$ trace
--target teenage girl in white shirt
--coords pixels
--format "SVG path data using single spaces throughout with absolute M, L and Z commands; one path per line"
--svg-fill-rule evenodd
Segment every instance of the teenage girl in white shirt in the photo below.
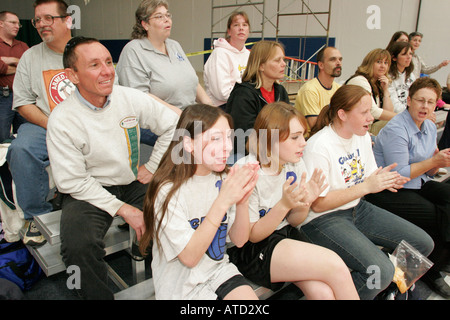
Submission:
M 287 103 L 271 103 L 263 108 L 256 119 L 254 135 L 249 137 L 250 155 L 240 160 L 238 164 L 259 161 L 261 165 L 257 184 L 249 201 L 249 209 L 251 228 L 248 243 L 241 248 L 233 247 L 229 249 L 230 260 L 236 264 L 245 277 L 260 285 L 276 290 L 283 286 L 284 282 L 291 282 L 298 286 L 309 300 L 359 299 L 347 266 L 333 251 L 303 241 L 296 227 L 306 218 L 310 205 L 326 187 L 323 176 L 319 170 L 312 170 L 308 182 L 306 168 L 302 160 L 303 150 L 306 144 L 304 134 L 307 127 L 306 121 L 299 111 Z
M 233 264 L 229 262 L 225 249 L 227 235 L 238 246 L 243 245 L 249 238 L 248 198 L 256 184 L 258 165 L 250 165 L 228 169 L 226 162 L 232 148 L 231 127 L 231 118 L 222 109 L 206 105 L 194 105 L 188 107 L 182 112 L 174 138 L 162 159 L 159 167 L 149 185 L 144 206 L 144 218 L 146 229 L 140 244 L 143 254 L 153 240 L 152 261 L 152 270 L 156 299 L 257 299 L 255 293 Z M 230 210 L 236 210 L 233 223 L 229 222 Z

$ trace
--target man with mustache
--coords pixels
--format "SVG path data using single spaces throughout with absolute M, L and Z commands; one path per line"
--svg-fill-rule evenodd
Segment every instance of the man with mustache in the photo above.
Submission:
M 49 164 L 46 142 L 46 133 L 48 117 L 52 109 L 69 95 L 75 87 L 68 79 L 64 71 L 62 58 L 66 44 L 71 37 L 72 18 L 67 14 L 67 4 L 61 0 L 36 0 L 34 7 L 35 11 L 32 23 L 44 42 L 32 47 L 24 53 L 17 67 L 13 89 L 14 94 L 13 109 L 28 121 L 20 126 L 17 137 L 12 142 L 7 155 L 7 159 L 12 176 L 16 186 L 18 204 L 23 210 L 27 229 L 23 239 L 24 243 L 31 245 L 42 245 L 46 241 L 34 225 L 33 217 L 39 215 L 50 212 L 53 205 L 45 200 L 49 192 L 49 179 L 46 168 Z
M 342 56 L 338 49 L 331 47 L 325 47 L 318 52 L 317 57 L 319 72 L 317 77 L 303 84 L 298 92 L 295 103 L 295 107 L 306 117 L 309 126 L 308 131 L 309 132 L 316 122 L 321 109 L 325 106 L 329 104 L 331 98 L 340 86 L 339 84 L 334 81 L 335 78 L 340 76 L 342 71 Z

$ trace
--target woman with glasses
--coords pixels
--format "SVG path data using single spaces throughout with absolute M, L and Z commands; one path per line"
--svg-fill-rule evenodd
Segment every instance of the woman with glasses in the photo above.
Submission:
M 188 106 L 197 102 L 211 105 L 213 103 L 200 84 L 195 71 L 182 48 L 178 42 L 169 38 L 172 27 L 172 15 L 168 10 L 168 3 L 164 0 L 143 0 L 135 12 L 136 22 L 133 28 L 132 39 L 122 50 L 116 69 L 120 85 L 131 87 L 153 95 L 169 104 L 182 110 Z M 146 144 L 154 146 L 157 136 L 147 130 L 141 130 L 141 141 Z
M 376 139 L 374 147 L 374 154 L 378 166 L 384 166 L 391 163 L 399 164 L 394 170 L 411 180 L 405 184 L 404 188 L 395 193 L 387 191 L 366 195 L 366 199 L 374 204 L 410 221 L 425 230 L 434 239 L 435 247 L 429 258 L 436 264 L 423 278 L 433 289 L 446 298 L 450 298 L 450 288 L 440 275 L 439 271 L 450 272 L 450 257 L 449 253 L 450 245 L 450 184 L 433 181 L 433 176 L 437 173 L 439 168 L 450 166 L 450 149 L 438 150 L 436 144 L 437 130 L 435 124 L 427 118 L 433 111 L 441 92 L 441 87 L 436 80 L 427 77 L 416 80 L 411 86 L 407 100 L 408 109 L 392 119 L 380 132 Z
M 181 109 L 196 102 L 211 104 L 211 101 L 199 83 L 196 73 L 180 45 L 177 41 L 169 39 L 172 27 L 172 18 L 167 1 L 163 0 L 143 0 L 136 11 L 136 23 L 133 28 L 132 39 L 123 49 L 118 62 L 117 69 L 120 84 L 126 86 L 133 87 L 156 96 L 166 102 Z

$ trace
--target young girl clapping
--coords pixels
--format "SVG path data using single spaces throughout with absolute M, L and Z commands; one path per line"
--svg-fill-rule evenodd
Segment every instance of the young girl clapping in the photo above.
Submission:
M 235 166 L 228 171 L 226 161 L 232 148 L 231 118 L 220 109 L 206 105 L 193 105 L 185 109 L 181 115 L 174 139 L 162 159 L 159 167 L 150 183 L 144 206 L 144 215 L 146 226 L 146 231 L 140 244 L 143 252 L 153 239 L 152 268 L 156 299 L 258 299 L 253 290 L 234 265 L 230 263 L 225 250 L 227 234 L 235 245 L 241 246 L 248 241 L 249 231 L 248 199 L 256 183 L 258 165 Z M 234 224 L 229 224 L 229 210 L 233 210 Z
M 249 201 L 249 209 L 251 228 L 249 242 L 241 248 L 233 247 L 229 249 L 230 260 L 236 264 L 245 277 L 260 285 L 276 290 L 282 287 L 285 282 L 292 282 L 300 288 L 308 299 L 359 299 L 347 267 L 341 259 L 332 251 L 309 243 L 303 242 L 299 232 L 296 228 L 307 216 L 310 205 L 326 187 L 321 171 L 313 170 L 308 177 L 302 157 L 306 143 L 303 135 L 306 127 L 306 120 L 295 108 L 286 103 L 281 102 L 267 105 L 261 111 L 256 119 L 253 136 L 249 139 L 249 155 L 237 162 L 239 164 L 259 161 L 261 166 L 257 183 Z

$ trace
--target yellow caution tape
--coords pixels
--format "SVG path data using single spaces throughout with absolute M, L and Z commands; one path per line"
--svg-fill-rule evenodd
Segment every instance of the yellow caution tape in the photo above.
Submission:
M 208 54 L 212 52 L 214 50 L 210 49 L 212 50 L 201 51 L 189 53 L 186 54 L 187 57 L 190 57 L 200 55 Z M 257 42 L 254 42 L 250 43 L 246 43 L 245 46 L 247 46 L 255 44 Z

